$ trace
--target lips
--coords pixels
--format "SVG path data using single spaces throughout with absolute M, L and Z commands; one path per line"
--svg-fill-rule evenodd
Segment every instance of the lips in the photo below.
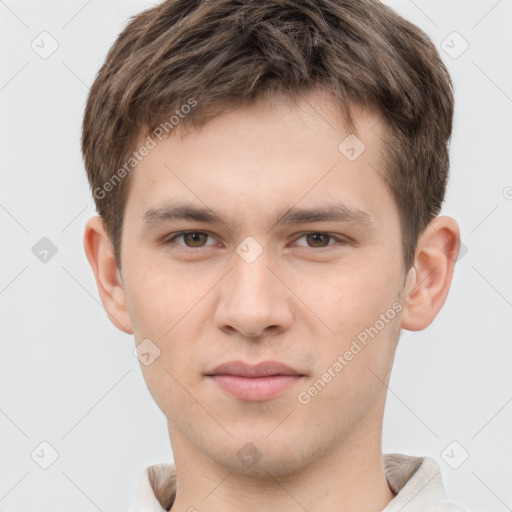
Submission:
M 264 401 L 272 399 L 299 382 L 306 376 L 288 365 L 274 361 L 266 361 L 253 365 L 248 364 L 241 361 L 233 361 L 221 364 L 206 374 L 216 385 L 233 397 L 246 401 Z
M 294 375 L 299 376 L 303 375 L 302 373 L 289 366 L 279 362 L 273 361 L 264 361 L 255 365 L 251 365 L 240 361 L 230 361 L 222 364 L 216 367 L 210 372 L 207 373 L 208 376 L 221 375 L 230 375 L 250 378 L 265 377 L 279 375 Z

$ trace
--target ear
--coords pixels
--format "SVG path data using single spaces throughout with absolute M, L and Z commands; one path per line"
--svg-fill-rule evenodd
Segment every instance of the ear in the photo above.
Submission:
M 438 216 L 431 221 L 419 238 L 417 246 L 415 260 L 408 274 L 403 299 L 404 309 L 401 319 L 401 328 L 413 331 L 423 330 L 434 320 L 446 300 L 460 248 L 460 236 L 458 224 L 453 218 L 446 216 Z
M 109 237 L 104 227 L 103 219 L 99 216 L 95 216 L 88 220 L 85 228 L 84 239 L 84 247 L 88 261 L 94 273 L 96 283 L 100 297 L 109 318 L 114 325 L 127 334 L 133 334 L 133 330 L 130 317 L 128 311 L 123 281 L 112 251 Z

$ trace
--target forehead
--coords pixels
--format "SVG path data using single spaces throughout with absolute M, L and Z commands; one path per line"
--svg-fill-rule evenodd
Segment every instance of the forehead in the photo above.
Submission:
M 366 211 L 370 217 L 377 217 L 378 205 L 391 199 L 381 175 L 383 162 L 382 130 L 384 125 L 376 115 L 354 107 L 353 112 L 357 135 L 346 130 L 331 96 L 314 93 L 301 99 L 278 96 L 243 108 L 229 109 L 200 127 L 177 131 L 159 140 L 153 137 L 157 145 L 139 162 L 132 174 L 126 214 L 136 210 L 133 220 L 140 223 L 151 220 L 151 214 L 170 201 L 194 204 L 199 208 L 209 208 L 226 219 L 231 215 L 233 222 L 241 222 L 240 213 L 249 220 L 251 215 L 256 212 L 269 223 L 274 223 L 285 210 L 297 206 L 318 208 L 323 202 L 342 203 L 353 210 Z

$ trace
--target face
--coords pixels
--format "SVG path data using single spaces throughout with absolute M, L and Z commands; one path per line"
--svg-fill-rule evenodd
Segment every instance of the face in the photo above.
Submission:
M 168 420 L 171 441 L 203 454 L 227 468 L 250 473 L 277 474 L 307 466 L 317 457 L 366 443 L 380 431 L 388 377 L 397 343 L 404 278 L 398 210 L 381 177 L 384 123 L 361 111 L 355 118 L 362 146 L 355 144 L 340 122 L 326 114 L 334 109 L 328 98 L 316 94 L 294 106 L 288 98 L 276 96 L 273 101 L 223 113 L 199 129 L 173 136 L 157 144 L 133 171 L 125 214 L 121 254 L 123 282 L 130 322 L 137 344 L 150 339 L 151 364 L 140 364 L 149 390 Z M 297 372 L 293 377 L 276 370 L 273 376 L 251 378 L 214 371 L 218 365 L 235 361 L 252 365 L 266 361 L 281 362 Z

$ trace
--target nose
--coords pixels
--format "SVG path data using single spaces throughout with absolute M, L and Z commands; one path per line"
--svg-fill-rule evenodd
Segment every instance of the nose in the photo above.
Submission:
M 255 338 L 269 334 L 273 331 L 275 335 L 289 328 L 293 321 L 292 296 L 282 279 L 274 268 L 275 266 L 267 255 L 266 250 L 253 262 L 249 263 L 235 253 L 233 260 L 233 268 L 220 283 L 220 296 L 214 319 L 217 327 L 227 332 L 236 331 L 246 337 Z

